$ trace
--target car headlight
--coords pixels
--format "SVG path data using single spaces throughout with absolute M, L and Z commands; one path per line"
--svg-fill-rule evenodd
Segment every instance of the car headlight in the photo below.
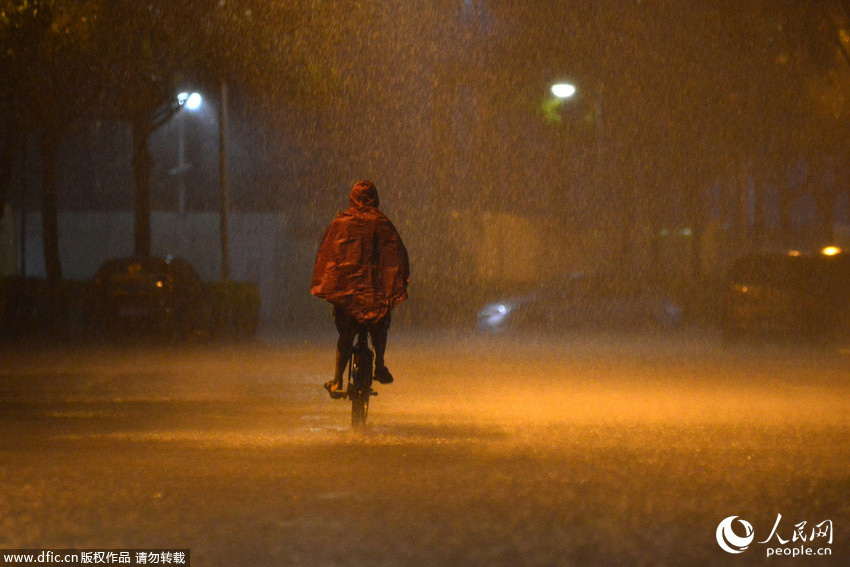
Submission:
M 504 323 L 513 308 L 510 304 L 500 302 L 485 305 L 478 314 L 479 328 L 487 328 L 491 329 L 499 326 Z

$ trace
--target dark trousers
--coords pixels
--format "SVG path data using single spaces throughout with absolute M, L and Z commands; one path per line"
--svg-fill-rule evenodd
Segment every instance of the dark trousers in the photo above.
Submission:
M 384 366 L 384 356 L 391 319 L 390 313 L 375 323 L 369 324 L 362 324 L 342 309 L 335 307 L 334 312 L 335 325 L 339 333 L 337 345 L 335 372 L 334 377 L 336 381 L 341 383 L 345 369 L 351 355 L 354 340 L 361 326 L 365 327 L 369 334 L 375 353 L 375 365 L 376 369 Z

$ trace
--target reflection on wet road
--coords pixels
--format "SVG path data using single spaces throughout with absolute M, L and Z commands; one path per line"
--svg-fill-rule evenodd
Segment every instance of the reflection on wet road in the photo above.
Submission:
M 794 564 L 839 565 L 848 556 L 850 511 L 847 507 L 850 409 L 847 353 L 839 350 L 772 346 L 723 347 L 712 336 L 661 337 L 581 336 L 527 340 L 410 335 L 391 343 L 387 361 L 397 379 L 374 399 L 367 433 L 350 432 L 347 404 L 329 399 L 321 387 L 332 365 L 332 340 L 225 346 L 4 349 L 0 378 L 0 511 L 0 548 L 132 548 L 156 544 L 192 549 L 193 565 L 782 565 L 783 558 L 766 559 L 765 539 L 781 513 L 780 536 L 790 541 L 795 523 L 831 520 L 836 528 L 830 556 L 795 560 Z M 728 555 L 714 540 L 718 522 L 735 514 L 755 526 L 756 543 L 742 556 Z

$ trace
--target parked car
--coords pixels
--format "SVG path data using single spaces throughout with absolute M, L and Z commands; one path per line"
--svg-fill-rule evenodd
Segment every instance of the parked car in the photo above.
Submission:
M 190 264 L 183 259 L 159 258 L 120 258 L 108 260 L 100 266 L 94 279 L 94 292 L 96 300 L 96 318 L 100 328 L 108 331 L 131 332 L 148 332 L 176 336 L 208 333 L 210 329 L 211 314 L 210 295 L 207 288 Z
M 767 253 L 747 255 L 737 260 L 728 273 L 722 309 L 722 328 L 725 339 L 761 336 L 819 339 L 846 332 L 850 321 L 850 256 L 845 254 L 817 255 Z
M 598 328 L 616 330 L 631 330 L 649 328 L 668 328 L 678 326 L 683 318 L 681 308 L 671 299 L 661 295 L 644 291 L 637 283 L 599 274 L 573 274 L 564 280 L 548 282 L 527 293 L 511 294 L 485 304 L 478 312 L 478 330 L 489 333 L 499 333 L 516 330 L 541 331 L 560 331 L 585 328 Z

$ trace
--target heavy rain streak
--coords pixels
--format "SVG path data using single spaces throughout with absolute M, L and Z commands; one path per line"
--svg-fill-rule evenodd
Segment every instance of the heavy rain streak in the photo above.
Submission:
M 666 0 L 162 1 L 0 0 L 0 565 L 83 563 L 334 566 L 844 565 L 850 551 L 850 429 L 850 112 L 850 7 L 836 0 L 675 2 Z

